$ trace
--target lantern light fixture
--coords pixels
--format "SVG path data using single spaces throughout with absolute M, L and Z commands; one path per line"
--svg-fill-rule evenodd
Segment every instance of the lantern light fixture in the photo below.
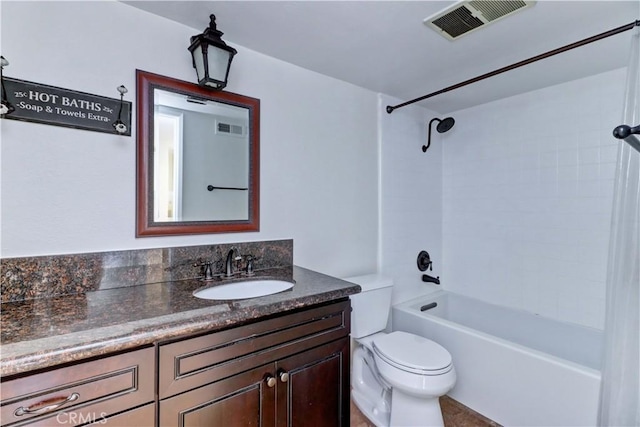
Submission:
M 191 37 L 191 43 L 188 49 L 191 52 L 193 60 L 193 65 L 196 70 L 199 85 L 210 88 L 220 90 L 226 87 L 230 67 L 233 57 L 238 51 L 232 47 L 227 45 L 220 37 L 224 34 L 217 29 L 215 19 L 217 18 L 212 14 L 210 17 L 210 23 L 208 28 L 201 34 Z

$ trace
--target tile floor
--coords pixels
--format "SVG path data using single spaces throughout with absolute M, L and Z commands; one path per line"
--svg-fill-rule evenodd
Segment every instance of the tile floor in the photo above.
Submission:
M 440 397 L 440 403 L 443 414 L 445 427 L 500 427 L 500 425 L 465 406 L 453 399 L 446 396 Z M 351 401 L 351 427 L 376 427 L 359 411 L 355 405 Z

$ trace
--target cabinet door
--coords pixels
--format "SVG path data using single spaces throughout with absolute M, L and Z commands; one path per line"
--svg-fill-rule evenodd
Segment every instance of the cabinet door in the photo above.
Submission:
M 276 413 L 278 426 L 309 427 L 315 426 L 322 427 L 330 427 L 334 426 L 349 427 L 349 338 L 345 337 L 322 346 L 317 347 L 276 362 L 278 383 Z
M 160 408 L 159 422 L 160 426 L 207 427 L 273 427 L 275 419 L 275 389 L 276 382 L 274 378 L 275 368 L 273 363 L 263 366 L 161 401 Z

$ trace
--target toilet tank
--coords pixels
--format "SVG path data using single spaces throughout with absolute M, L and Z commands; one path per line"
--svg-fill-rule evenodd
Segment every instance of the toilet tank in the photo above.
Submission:
M 392 279 L 376 274 L 369 274 L 371 275 L 356 276 L 343 279 L 356 284 L 362 288 L 362 292 L 350 296 L 352 308 L 351 319 L 351 336 L 354 338 L 361 338 L 382 331 L 386 328 L 391 306 L 391 298 L 393 283 Z

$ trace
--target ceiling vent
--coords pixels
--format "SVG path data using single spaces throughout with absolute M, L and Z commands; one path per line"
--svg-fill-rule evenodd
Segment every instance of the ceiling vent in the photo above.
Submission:
M 449 40 L 454 40 L 462 36 L 521 10 L 533 6 L 537 1 L 513 1 L 481 0 L 467 0 L 458 2 L 442 11 L 423 20 L 424 24 L 430 27 Z

